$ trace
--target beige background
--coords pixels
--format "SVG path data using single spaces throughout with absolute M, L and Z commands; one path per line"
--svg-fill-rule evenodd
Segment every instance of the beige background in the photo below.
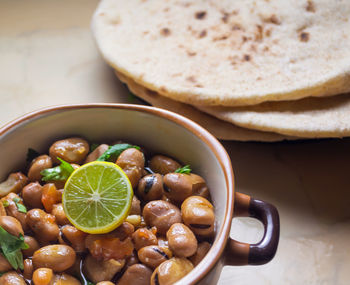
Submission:
M 267 265 L 256 267 L 226 267 L 223 271 L 219 284 L 346 284 L 350 284 L 350 273 L 348 269 L 350 264 L 350 178 L 350 140 L 324 140 L 273 144 L 228 142 L 224 143 L 232 159 L 238 190 L 273 203 L 278 207 L 281 217 L 281 237 L 279 250 L 274 260 Z M 90 17 L 97 3 L 95 0 L 0 0 L 0 124 L 2 125 L 23 114 L 42 107 L 66 103 L 97 102 L 133 102 L 125 89 L 101 59 L 92 40 L 89 28 Z M 232 236 L 243 241 L 257 242 L 262 233 L 262 227 L 258 222 L 247 219 L 235 219 L 233 223 Z

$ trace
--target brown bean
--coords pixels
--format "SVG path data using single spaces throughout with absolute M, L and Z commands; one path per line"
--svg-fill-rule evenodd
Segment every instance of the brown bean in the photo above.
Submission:
M 48 214 L 42 210 L 40 209 L 31 209 L 27 214 L 26 221 L 29 226 L 35 234 L 38 240 L 44 243 L 47 242 L 52 241 L 56 241 L 58 237 L 59 233 L 59 229 L 55 221 L 55 217 L 52 215 Z
M 120 166 L 128 177 L 130 181 L 133 188 L 135 188 L 137 185 L 142 176 L 145 161 L 144 156 L 142 152 L 134 148 L 129 148 L 122 152 L 118 158 L 116 162 L 117 165 Z
M 17 219 L 21 224 L 24 231 L 28 231 L 28 226 L 26 222 L 26 213 L 21 210 L 22 211 L 19 210 L 18 205 L 19 204 L 23 204 L 22 200 L 17 194 L 13 193 L 9 193 L 7 196 L 1 199 L 3 202 L 7 200 L 8 205 L 6 208 L 7 215 L 11 216 Z
M 151 285 L 169 285 L 174 283 L 182 278 L 190 272 L 194 268 L 191 262 L 185 258 L 174 257 L 169 260 L 164 262 L 160 265 L 157 268 L 153 273 L 151 279 Z
M 155 245 L 150 245 L 152 246 L 148 246 L 141 248 L 138 252 L 138 257 L 141 262 L 145 265 L 153 269 L 160 265 L 163 262 L 170 259 L 171 258 L 173 254 L 171 250 L 168 250 L 170 249 L 166 247 L 162 247 Z
M 204 242 L 199 243 L 197 249 L 196 253 L 193 256 L 189 257 L 189 259 L 192 263 L 196 267 L 205 256 L 207 254 L 211 247 L 211 244 L 207 242 L 204 241 Z
M 146 266 L 141 264 L 136 264 L 131 266 L 125 271 L 125 272 L 121 278 L 118 282 L 117 285 L 131 285 L 129 284 L 136 285 L 149 285 L 150 283 L 150 279 L 153 271 Z
M 138 196 L 142 198 L 143 201 L 149 201 L 161 199 L 164 190 L 163 189 L 163 179 L 161 175 L 156 173 L 154 174 L 150 174 L 143 177 L 140 181 L 138 186 L 137 191 Z
M 50 285 L 53 283 L 54 275 L 52 269 L 48 268 L 38 268 L 38 269 L 34 271 L 32 279 L 34 285 Z
M 22 194 L 23 200 L 26 206 L 28 206 L 30 208 L 43 208 L 42 201 L 41 203 L 42 193 L 42 186 L 37 182 L 32 182 L 24 187 L 22 191 Z
M 52 168 L 52 160 L 50 156 L 43 154 L 45 155 L 41 155 L 35 158 L 32 162 L 28 172 L 28 179 L 33 182 L 34 181 L 40 181 L 42 177 L 42 176 L 40 173 L 41 171 L 45 169 Z
M 109 281 L 101 281 L 103 282 L 99 282 L 95 285 L 114 285 L 116 284 Z
M 55 163 L 60 163 L 57 157 L 61 158 L 67 162 L 80 164 L 84 161 L 89 151 L 89 145 L 87 141 L 81 138 L 73 137 L 74 138 L 69 138 L 57 141 L 50 146 L 49 152 L 50 156 Z
M 21 235 L 23 236 L 24 234 L 23 229 L 20 223 L 16 218 L 9 216 L 0 216 L 0 225 L 4 230 L 13 235 L 18 237 Z
M 6 180 L 1 183 L 0 184 L 0 197 L 3 197 L 7 195 L 12 192 L 13 193 L 19 193 L 28 182 L 28 178 L 23 174 L 20 172 L 16 172 L 18 173 L 11 173 Z
M 0 253 L 0 272 L 5 272 L 10 271 L 8 270 L 12 269 L 12 266 L 11 265 L 5 257 Z
M 173 159 L 163 155 L 156 155 L 150 160 L 149 164 L 150 168 L 155 172 L 164 175 L 168 173 L 173 172 L 177 169 L 181 167 L 181 165 Z
M 130 215 L 141 215 L 141 210 L 140 201 L 134 194 L 132 201 L 131 208 L 129 214 Z
M 24 242 L 30 247 L 22 251 L 23 255 L 26 257 L 31 257 L 34 253 L 34 252 L 40 248 L 40 246 L 36 239 L 33 237 L 29 236 L 25 235 L 27 236 L 24 236 Z
M 51 245 L 45 246 L 36 251 L 33 256 L 32 261 L 33 259 L 33 264 L 35 268 L 42 268 L 40 267 L 50 268 L 56 272 L 60 272 L 64 271 L 70 267 L 74 264 L 76 258 L 76 254 L 73 248 L 69 246 L 65 245 L 59 245 Z
M 25 259 L 23 263 L 24 267 L 23 272 L 23 277 L 26 279 L 31 280 L 32 278 L 33 273 L 34 269 L 33 264 L 31 259 Z
M 146 228 L 139 228 L 139 229 L 135 231 L 132 235 L 132 237 L 136 251 L 142 248 L 143 247 L 151 245 L 157 245 L 158 243 L 157 238 L 154 232 L 153 231 Z
M 62 203 L 58 203 L 60 204 L 54 204 L 53 207 L 51 214 L 55 216 L 56 221 L 58 225 L 62 226 L 70 224 L 70 222 L 66 216 L 65 212 L 64 211 Z
M 7 215 L 6 210 L 4 206 L 3 201 L 0 200 L 0 216 L 6 216 Z
M 62 228 L 59 236 L 59 240 L 60 244 L 65 244 L 70 246 L 77 252 L 84 252 L 86 248 L 85 247 L 85 238 L 86 238 L 88 234 L 81 231 L 77 229 L 73 226 L 67 225 Z
M 116 273 L 120 271 L 123 267 L 125 263 L 125 260 L 119 260 L 111 259 L 107 261 L 98 261 L 98 260 L 94 258 L 89 254 L 86 258 L 83 267 L 83 271 L 88 279 L 94 283 L 97 283 L 103 281 L 110 281 Z
M 0 284 L 3 285 L 26 285 L 25 281 L 24 280 L 19 274 L 14 271 L 11 271 L 6 273 L 0 277 Z
M 108 150 L 109 146 L 106 144 L 101 144 L 93 151 L 87 156 L 85 161 L 84 164 L 89 162 L 96 161 L 104 152 Z
M 182 204 L 181 209 L 182 217 L 184 222 L 196 235 L 205 236 L 211 236 L 214 232 L 214 228 L 215 216 L 212 204 L 206 199 L 200 196 L 191 196 L 185 200 Z
M 51 285 L 79 285 L 81 284 L 77 279 L 70 275 L 65 273 L 61 273 L 59 274 L 55 274 L 53 284 Z
M 165 201 L 160 200 L 156 200 L 150 202 L 145 205 L 143 211 L 143 215 L 145 220 L 148 225 L 155 226 L 160 234 L 166 234 L 166 233 L 172 224 L 181 222 L 181 212 L 177 207 L 170 203 Z
M 166 235 L 169 243 L 169 247 L 173 252 L 176 256 L 183 257 L 187 257 L 192 256 L 196 252 L 198 244 L 195 236 L 193 232 L 185 225 L 181 223 L 176 223 L 171 226 Z
M 200 176 L 196 174 L 190 173 L 189 175 L 192 181 L 192 195 L 204 197 L 204 198 L 209 199 L 210 197 L 210 193 L 206 183 L 204 179 Z
M 164 176 L 164 194 L 173 201 L 178 202 L 178 203 L 183 201 L 188 197 L 192 195 L 192 181 L 191 177 L 187 174 L 177 173 L 169 173 Z

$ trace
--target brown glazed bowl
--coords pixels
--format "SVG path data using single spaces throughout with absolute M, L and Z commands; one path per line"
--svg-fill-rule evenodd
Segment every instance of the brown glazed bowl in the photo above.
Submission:
M 233 172 L 230 159 L 224 148 L 215 137 L 197 124 L 186 118 L 168 111 L 151 107 L 137 105 L 115 104 L 86 104 L 80 105 L 58 106 L 44 109 L 26 115 L 0 128 L 0 155 L 1 159 L 0 172 L 0 179 L 4 181 L 10 172 L 22 169 L 25 164 L 27 149 L 32 148 L 43 153 L 53 141 L 70 136 L 81 136 L 93 142 L 109 142 L 120 139 L 144 146 L 147 149 L 174 157 L 186 164 L 190 164 L 195 171 L 206 179 L 215 209 L 216 219 L 216 234 L 214 242 L 209 252 L 199 265 L 191 272 L 175 284 L 216 284 L 224 265 L 243 265 L 247 264 L 256 265 L 267 263 L 273 258 L 277 249 L 279 237 L 279 217 L 276 208 L 269 204 L 240 193 L 235 193 Z M 231 224 L 233 216 L 249 216 L 260 220 L 264 225 L 265 231 L 262 240 L 256 244 L 248 244 L 235 241 L 229 237 Z

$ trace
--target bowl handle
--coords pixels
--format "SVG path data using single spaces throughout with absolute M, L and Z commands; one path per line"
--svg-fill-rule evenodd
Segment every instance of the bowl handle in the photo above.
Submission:
M 280 230 L 279 215 L 277 209 L 272 205 L 266 202 L 252 198 L 250 196 L 240 193 L 235 193 L 234 212 L 234 217 L 252 217 L 261 221 L 264 226 L 264 235 L 261 241 L 256 244 L 249 244 L 236 241 L 229 237 L 227 245 L 227 249 L 225 252 L 225 265 L 259 265 L 264 264 L 272 260 L 277 250 L 279 239 Z

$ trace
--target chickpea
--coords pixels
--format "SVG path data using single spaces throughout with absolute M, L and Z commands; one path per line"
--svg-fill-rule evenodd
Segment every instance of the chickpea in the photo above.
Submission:
M 164 176 L 164 194 L 173 201 L 177 202 L 181 202 L 183 201 L 188 197 L 192 195 L 192 181 L 191 177 L 187 174 L 177 173 L 169 173 Z
M 169 285 L 174 283 L 182 278 L 190 272 L 194 268 L 191 262 L 185 258 L 180 258 L 174 257 L 169 260 L 164 262 L 160 265 L 157 268 L 153 273 L 151 277 L 151 285 Z
M 9 193 L 6 197 L 2 198 L 2 201 L 7 201 L 8 205 L 6 208 L 5 208 L 8 215 L 13 217 L 17 219 L 21 224 L 24 231 L 26 231 L 28 230 L 28 226 L 26 222 L 26 213 L 23 212 L 19 210 L 18 205 L 18 204 L 22 204 L 23 205 L 22 199 L 16 194 L 14 193 Z
M 120 166 L 128 177 L 130 181 L 133 188 L 135 188 L 141 178 L 143 172 L 145 161 L 144 156 L 142 152 L 134 148 L 129 148 L 122 152 L 118 158 L 116 162 L 117 165 Z
M 138 252 L 138 257 L 141 262 L 147 266 L 153 269 L 160 265 L 163 262 L 170 259 L 173 255 L 170 249 L 166 247 L 162 247 L 155 245 L 150 245 L 152 246 L 148 246 L 141 248 Z
M 34 237 L 28 236 L 26 236 L 28 235 L 24 236 L 24 241 L 29 247 L 28 249 L 22 250 L 23 255 L 26 257 L 31 257 L 34 253 L 36 251 L 41 247 Z
M 87 235 L 87 234 L 77 229 L 73 226 L 67 225 L 62 228 L 59 236 L 59 240 L 60 244 L 65 244 L 70 246 L 77 252 L 84 252 L 86 248 L 85 247 L 85 239 Z
M 52 269 L 48 268 L 40 268 L 34 271 L 32 280 L 34 284 L 35 285 L 51 285 L 53 281 L 54 277 L 54 274 Z
M 147 266 L 140 264 L 135 264 L 127 268 L 127 269 L 121 278 L 118 282 L 117 285 L 131 285 L 129 284 L 136 285 L 148 285 L 150 284 L 150 280 L 152 273 L 151 268 L 150 270 Z
M 141 215 L 141 210 L 140 201 L 134 194 L 132 201 L 131 209 L 130 210 L 129 215 Z
M 156 235 L 150 230 L 146 228 L 141 228 L 137 230 L 132 234 L 132 237 L 136 251 L 146 246 L 153 245 L 157 245 L 158 243 Z
M 55 221 L 55 217 L 47 213 L 40 209 L 31 209 L 27 214 L 26 221 L 29 226 L 35 234 L 36 236 L 40 241 L 46 243 L 44 242 L 56 241 L 58 237 L 59 233 L 59 229 Z
M 54 204 L 53 207 L 51 214 L 55 216 L 56 221 L 58 225 L 62 226 L 70 224 L 70 223 L 64 211 L 62 203 L 58 203 L 60 204 Z
M 90 255 L 88 255 L 85 260 L 83 267 L 83 271 L 89 280 L 93 282 L 93 283 L 97 283 L 103 281 L 108 281 L 112 280 L 112 279 L 116 273 L 120 271 L 124 266 L 125 265 L 125 261 L 124 259 L 120 260 L 111 259 L 106 261 L 99 261 Z
M 177 169 L 181 167 L 181 165 L 177 162 L 171 158 L 161 155 L 156 155 L 150 160 L 149 164 L 150 168 L 155 172 L 164 175 L 168 173 L 173 172 Z
M 140 181 L 137 190 L 137 194 L 145 201 L 149 201 L 161 199 L 161 198 L 163 194 L 163 179 L 161 175 L 156 173 L 157 174 L 150 174 L 143 177 Z
M 53 285 L 79 285 L 81 284 L 77 279 L 70 275 L 65 273 L 60 273 L 62 274 L 55 274 L 54 281 L 53 280 Z
M 6 272 L 12 269 L 12 266 L 11 265 L 5 257 L 0 253 L 0 272 Z
M 211 247 L 211 244 L 207 242 L 204 241 L 204 242 L 199 243 L 197 249 L 196 253 L 193 256 L 189 257 L 189 259 L 192 263 L 196 267 L 205 256 L 207 254 Z
M 32 279 L 33 271 L 34 271 L 33 264 L 31 259 L 25 259 L 23 263 L 24 267 L 23 272 L 23 277 L 26 279 L 30 280 Z
M 52 160 L 50 156 L 46 155 L 40 155 L 32 161 L 31 165 L 28 172 L 28 179 L 31 181 L 40 181 L 42 177 L 42 176 L 40 173 L 41 171 L 45 169 L 52 168 Z
M 156 200 L 150 202 L 145 205 L 143 210 L 143 214 L 145 221 L 148 225 L 155 226 L 160 234 L 166 234 L 166 233 L 172 224 L 181 222 L 181 212 L 177 207 L 170 203 L 165 201 L 160 200 Z
M 197 250 L 198 243 L 196 238 L 192 231 L 185 225 L 181 223 L 176 223 L 171 226 L 166 235 L 168 240 L 169 246 L 176 256 L 183 257 L 188 257 L 194 255 Z
M 42 201 L 41 203 L 42 193 L 42 186 L 37 182 L 32 182 L 24 187 L 22 191 L 22 195 L 25 205 L 31 208 L 43 208 Z
M 58 157 L 70 163 L 75 163 L 79 164 L 83 162 L 87 155 L 89 151 L 89 145 L 87 141 L 83 139 L 74 137 L 73 138 L 69 138 L 62 140 L 57 141 L 50 146 L 49 153 L 54 163 L 60 163 L 57 157 Z
M 7 195 L 12 192 L 13 193 L 19 193 L 22 189 L 28 182 L 28 178 L 23 174 L 20 172 L 16 172 L 18 173 L 11 173 L 8 177 L 4 182 L 0 183 L 0 197 L 3 197 Z
M 104 152 L 108 150 L 109 146 L 106 144 L 101 144 L 93 151 L 87 156 L 85 161 L 84 164 L 89 162 L 96 161 Z
M 36 251 L 33 256 L 32 261 L 33 259 L 33 264 L 35 268 L 39 268 L 43 267 L 50 268 L 56 272 L 60 272 L 64 271 L 70 267 L 74 264 L 76 258 L 76 254 L 73 248 L 69 246 L 65 245 L 60 245 L 54 244 L 56 245 L 51 245 L 45 246 Z
M 23 229 L 20 223 L 16 218 L 9 216 L 0 216 L 0 225 L 4 230 L 13 235 L 19 237 L 20 235 L 24 235 Z
M 198 196 L 191 196 L 185 200 L 182 204 L 181 209 L 182 217 L 185 224 L 196 234 L 202 236 L 209 236 L 214 233 L 214 229 L 215 215 L 213 209 L 213 205 L 206 199 L 202 197 Z
M 11 271 L 6 273 L 0 277 L 0 284 L 3 285 L 26 285 L 25 281 L 24 280 L 19 274 L 14 271 Z

